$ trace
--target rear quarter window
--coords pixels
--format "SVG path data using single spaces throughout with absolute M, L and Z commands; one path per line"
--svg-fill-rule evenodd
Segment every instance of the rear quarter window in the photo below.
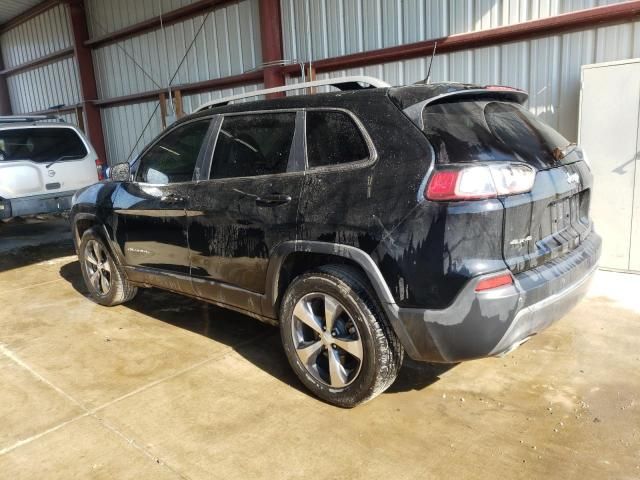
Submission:
M 29 160 L 39 163 L 63 160 L 81 159 L 87 156 L 88 152 L 84 143 L 77 133 L 72 128 L 60 128 L 33 127 L 16 129 L 0 130 L 0 161 Z
M 307 156 L 309 168 L 313 168 L 350 163 L 366 159 L 369 155 L 369 151 L 360 131 L 351 117 L 347 113 L 336 111 L 308 111 L 306 115 L 307 121 L 306 126 Z

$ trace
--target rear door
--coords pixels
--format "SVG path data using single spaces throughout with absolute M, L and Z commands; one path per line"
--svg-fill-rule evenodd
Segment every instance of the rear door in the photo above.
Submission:
M 520 162 L 532 166 L 537 172 L 534 186 L 529 193 L 500 198 L 504 206 L 503 252 L 505 261 L 512 271 L 519 272 L 547 262 L 576 248 L 592 230 L 589 214 L 590 192 L 592 184 L 592 176 L 579 148 L 518 104 L 500 101 L 473 100 L 469 101 L 455 101 L 426 106 L 423 116 L 425 131 L 436 151 L 438 163 L 511 162 Z
M 116 237 L 122 248 L 126 264 L 154 278 L 147 283 L 154 283 L 169 289 L 191 293 L 189 274 L 189 253 L 187 237 L 187 221 L 186 206 L 195 186 L 194 178 L 198 173 L 196 169 L 209 133 L 210 119 L 201 119 L 182 124 L 164 134 L 141 155 L 135 181 L 123 182 L 117 194 L 114 205 L 114 211 L 117 217 Z M 179 274 L 170 280 L 165 274 Z
M 259 296 L 264 292 L 267 267 L 271 251 L 280 242 L 296 239 L 298 204 L 304 176 L 304 152 L 302 140 L 302 113 L 293 111 L 268 111 L 264 112 L 230 114 L 219 118 L 219 126 L 210 168 L 207 173 L 209 180 L 199 182 L 189 201 L 189 243 L 191 251 L 191 269 L 195 291 L 199 296 L 260 313 Z
M 372 174 L 376 157 L 375 149 L 368 135 L 356 117 L 347 111 L 336 109 L 307 109 L 306 114 L 306 128 L 307 172 L 300 210 L 303 221 L 302 239 L 350 245 L 369 250 L 373 244 L 370 234 L 372 228 L 379 228 L 371 214 L 372 202 L 370 193 Z
M 0 197 L 17 198 L 50 193 L 73 191 L 98 181 L 94 151 L 72 127 L 52 124 L 26 127 L 15 127 L 0 130 Z

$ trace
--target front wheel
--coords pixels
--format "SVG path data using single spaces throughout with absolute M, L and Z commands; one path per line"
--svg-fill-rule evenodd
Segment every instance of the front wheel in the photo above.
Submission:
M 93 229 L 89 229 L 83 234 L 78 251 L 78 255 L 84 281 L 91 298 L 97 303 L 107 306 L 114 306 L 131 300 L 137 294 L 137 288 L 129 283 L 126 277 L 110 253 L 103 240 Z
M 394 382 L 402 363 L 403 349 L 360 272 L 353 268 L 341 265 L 329 265 L 296 278 L 288 288 L 283 299 L 280 315 L 280 328 L 282 341 L 288 360 L 298 377 L 315 395 L 328 402 L 338 406 L 350 408 L 367 401 L 384 391 Z

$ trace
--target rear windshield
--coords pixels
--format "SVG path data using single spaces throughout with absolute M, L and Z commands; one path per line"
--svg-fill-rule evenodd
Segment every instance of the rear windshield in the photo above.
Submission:
M 59 160 L 67 160 L 84 158 L 88 152 L 83 142 L 76 132 L 70 128 L 39 128 L 25 128 L 5 130 L 0 130 L 0 161 L 23 160 L 30 160 L 36 162 L 49 162 Z
M 552 128 L 542 122 L 526 109 L 515 103 L 495 101 L 463 101 L 459 102 L 441 103 L 425 107 L 423 112 L 424 130 L 435 150 L 438 163 L 504 161 L 519 161 L 527 163 L 537 168 L 544 168 L 564 162 L 572 148 L 570 142 Z

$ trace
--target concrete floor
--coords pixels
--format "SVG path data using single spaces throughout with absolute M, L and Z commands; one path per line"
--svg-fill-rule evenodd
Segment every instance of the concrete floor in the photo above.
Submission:
M 61 220 L 30 223 L 29 237 L 57 241 L 51 245 L 14 249 L 22 244 L 19 224 L 0 224 L 0 289 L 0 470 L 2 478 L 115 478 L 119 479 L 204 478 L 521 478 L 640 479 L 640 276 L 599 272 L 590 296 L 564 319 L 505 358 L 474 361 L 452 367 L 407 362 L 399 378 L 387 393 L 352 411 L 328 406 L 307 394 L 291 372 L 279 344 L 277 329 L 199 302 L 154 290 L 144 291 L 129 305 L 106 309 L 87 300 L 69 237 L 60 235 Z

